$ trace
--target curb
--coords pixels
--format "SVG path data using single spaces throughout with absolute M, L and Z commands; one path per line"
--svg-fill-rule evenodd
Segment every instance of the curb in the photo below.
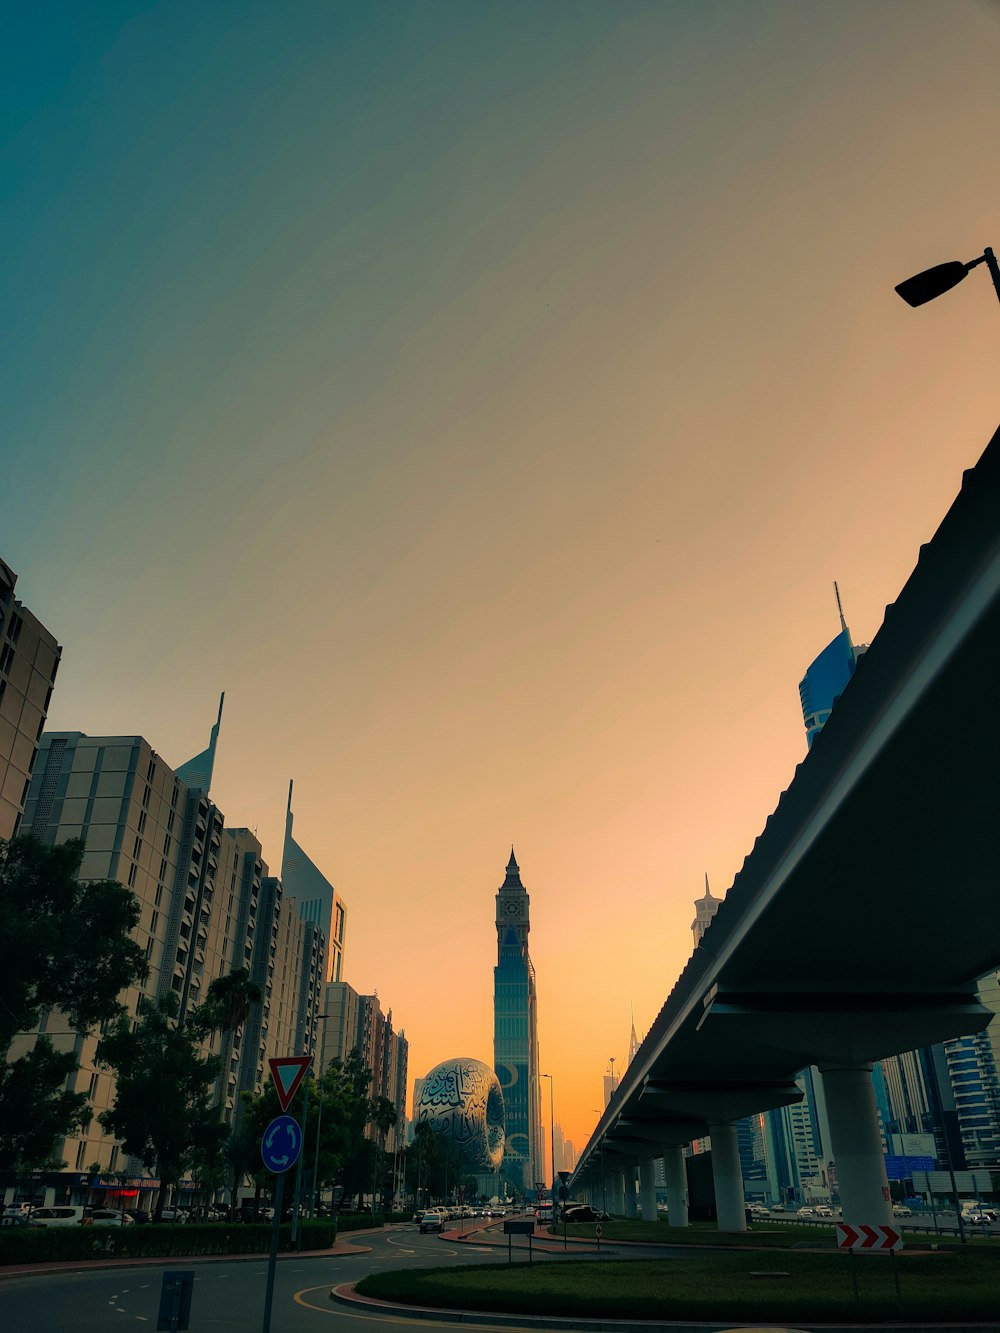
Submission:
M 330 1299 L 351 1308 L 382 1312 L 399 1318 L 460 1324 L 467 1323 L 499 1327 L 531 1327 L 546 1330 L 576 1330 L 585 1333 L 873 1333 L 873 1329 L 888 1328 L 894 1333 L 997 1333 L 998 1325 L 994 1323 L 936 1324 L 841 1324 L 755 1325 L 741 1324 L 734 1328 L 731 1321 L 689 1321 L 593 1320 L 521 1313 L 508 1314 L 404 1305 L 359 1295 L 353 1282 L 331 1287 Z
M 10 1265 L 0 1267 L 0 1282 L 16 1278 L 47 1275 L 71 1274 L 166 1265 L 190 1265 L 268 1261 L 268 1252 L 180 1256 L 142 1256 L 87 1260 L 70 1260 L 57 1263 Z M 333 1258 L 343 1256 L 370 1253 L 372 1246 L 358 1245 L 344 1239 L 328 1249 L 304 1251 L 286 1251 L 278 1254 L 277 1260 Z M 347 1233 L 351 1235 L 381 1234 L 373 1230 Z

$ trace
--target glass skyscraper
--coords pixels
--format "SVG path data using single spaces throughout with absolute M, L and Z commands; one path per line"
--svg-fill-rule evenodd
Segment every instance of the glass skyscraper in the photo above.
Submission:
M 835 704 L 853 675 L 859 658 L 865 652 L 865 646 L 855 646 L 843 614 L 837 585 L 834 584 L 840 618 L 841 630 L 809 666 L 798 687 L 809 748 L 829 717 Z
M 519 868 L 512 848 L 504 882 L 496 894 L 496 922 L 499 957 L 494 972 L 494 1066 L 503 1092 L 506 1108 L 506 1140 L 502 1171 L 505 1179 L 523 1193 L 531 1192 L 541 1178 L 542 1156 L 539 1150 L 540 1096 L 538 1073 L 537 1006 L 535 975 L 528 949 L 530 899 L 521 882 Z

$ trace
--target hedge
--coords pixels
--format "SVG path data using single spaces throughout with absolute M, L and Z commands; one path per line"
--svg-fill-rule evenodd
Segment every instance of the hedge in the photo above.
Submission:
M 157 1257 L 168 1258 L 184 1256 L 265 1253 L 270 1249 L 271 1224 L 215 1224 L 151 1224 L 120 1227 L 74 1225 L 39 1228 L 10 1227 L 0 1230 L 0 1265 L 112 1258 Z M 337 1223 L 331 1219 L 305 1219 L 299 1223 L 302 1249 L 317 1250 L 331 1247 L 337 1238 Z M 340 1218 L 340 1230 L 356 1230 L 364 1226 L 381 1225 L 381 1217 Z M 285 1252 L 292 1249 L 290 1225 L 284 1224 L 280 1228 L 279 1249 Z

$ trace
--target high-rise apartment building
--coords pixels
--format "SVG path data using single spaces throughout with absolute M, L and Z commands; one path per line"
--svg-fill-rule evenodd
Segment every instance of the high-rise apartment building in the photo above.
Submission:
M 342 977 L 344 947 L 346 927 L 346 910 L 343 900 L 293 836 L 292 782 L 289 787 L 281 877 L 286 891 L 298 901 L 300 912 L 306 920 L 316 925 L 324 933 L 327 943 L 326 982 L 339 982 Z
M 544 1157 L 540 1139 L 541 1122 L 537 1030 L 537 999 L 535 974 L 528 947 L 530 899 L 520 879 L 519 868 L 512 848 L 504 882 L 496 894 L 496 918 L 498 961 L 494 971 L 494 1067 L 503 1091 L 506 1108 L 506 1137 L 503 1172 L 508 1181 L 523 1192 L 534 1190 L 536 1182 L 541 1181 Z
M 184 1013 L 204 1000 L 211 981 L 246 966 L 264 993 L 243 1028 L 231 1034 L 214 1034 L 204 1047 L 223 1061 L 216 1094 L 226 1120 L 237 1115 L 239 1090 L 259 1090 L 266 1078 L 266 1057 L 313 1050 L 318 1030 L 326 940 L 319 928 L 305 921 L 268 872 L 256 837 L 246 828 L 229 828 L 209 795 L 218 722 L 207 752 L 174 771 L 141 736 L 91 737 L 76 731 L 44 734 L 22 818 L 22 830 L 52 845 L 76 837 L 86 842 L 80 877 L 113 879 L 129 887 L 139 900 L 142 915 L 133 935 L 144 948 L 151 968 L 146 982 L 127 991 L 120 999 L 134 1015 L 140 999 L 175 992 Z M 81 1065 L 74 1090 L 88 1092 L 95 1116 L 82 1136 L 56 1147 L 71 1169 L 68 1179 L 54 1184 L 68 1190 L 79 1184 L 79 1173 L 91 1165 L 141 1178 L 144 1174 L 138 1162 L 121 1162 L 118 1145 L 102 1133 L 96 1116 L 113 1102 L 113 1074 L 94 1065 L 96 1037 L 70 1033 L 64 1016 L 52 1013 L 42 1021 L 57 1047 L 75 1050 Z
M 60 659 L 61 649 L 54 637 L 14 595 L 17 575 L 0 559 L 0 838 L 11 838 L 17 830 L 28 789 Z
M 320 1068 L 325 1069 L 334 1060 L 344 1061 L 352 1050 L 356 1050 L 371 1073 L 369 1097 L 383 1096 L 395 1106 L 398 1121 L 387 1136 L 386 1149 L 392 1152 L 406 1142 L 406 1097 L 408 1073 L 408 1044 L 404 1031 L 395 1032 L 391 1009 L 384 1015 L 377 995 L 359 995 L 347 982 L 331 982 L 324 987 L 326 1018 L 321 1021 L 322 1052 Z M 367 1131 L 372 1136 L 373 1131 L 370 1125 Z

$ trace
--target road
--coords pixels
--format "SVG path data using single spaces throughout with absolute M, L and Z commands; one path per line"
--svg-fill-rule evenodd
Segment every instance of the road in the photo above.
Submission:
M 472 1243 L 451 1243 L 434 1234 L 420 1235 L 416 1227 L 408 1225 L 357 1238 L 357 1243 L 371 1246 L 371 1253 L 306 1259 L 289 1256 L 277 1264 L 271 1333 L 375 1333 L 393 1326 L 407 1330 L 456 1327 L 422 1319 L 419 1323 L 358 1314 L 330 1300 L 331 1285 L 356 1280 L 370 1273 L 400 1267 L 507 1262 L 506 1250 Z M 163 1272 L 184 1264 L 156 1262 L 149 1265 L 98 1271 L 79 1270 L 0 1280 L 0 1328 L 41 1333 L 106 1333 L 108 1329 L 155 1328 Z M 192 1333 L 256 1333 L 262 1326 L 267 1261 L 257 1260 L 192 1264 L 195 1276 L 191 1324 Z M 649 1250 L 631 1247 L 618 1258 L 687 1257 L 684 1251 Z M 600 1262 L 609 1254 L 582 1253 L 570 1247 L 569 1256 Z M 527 1263 L 527 1248 L 515 1250 L 516 1262 Z

